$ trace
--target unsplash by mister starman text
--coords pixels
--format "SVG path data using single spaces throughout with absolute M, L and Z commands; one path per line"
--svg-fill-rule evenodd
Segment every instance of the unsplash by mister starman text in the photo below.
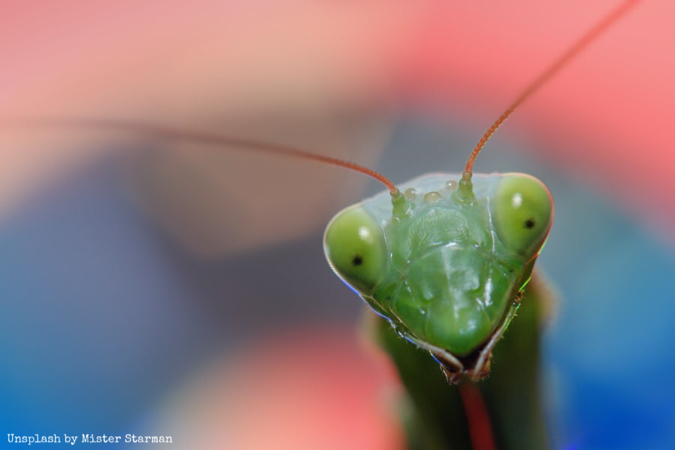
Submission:
M 78 444 L 101 443 L 126 443 L 130 444 L 139 443 L 145 444 L 154 443 L 172 444 L 173 440 L 171 436 L 154 436 L 127 434 L 123 436 L 119 435 L 96 435 L 92 434 L 72 435 L 65 434 L 61 435 L 54 434 L 50 435 L 42 435 L 38 434 L 30 435 L 17 435 L 9 433 L 7 439 L 9 443 L 33 445 L 31 444 L 54 443 L 58 444 L 63 443 L 68 443 L 72 445 Z

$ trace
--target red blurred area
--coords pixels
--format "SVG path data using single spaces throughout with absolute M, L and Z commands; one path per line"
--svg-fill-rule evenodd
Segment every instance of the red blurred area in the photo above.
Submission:
M 262 338 L 256 344 L 247 346 L 244 353 L 211 367 L 193 381 L 170 405 L 165 429 L 172 430 L 177 441 L 184 443 L 183 448 L 218 449 L 222 448 L 251 449 L 335 449 L 392 450 L 403 447 L 402 433 L 398 423 L 398 401 L 400 393 L 393 369 L 383 355 L 373 348 L 366 349 L 353 330 L 324 330 L 305 330 Z

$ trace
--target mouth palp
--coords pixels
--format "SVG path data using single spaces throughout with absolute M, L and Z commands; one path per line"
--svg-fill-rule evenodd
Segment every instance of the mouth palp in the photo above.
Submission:
M 439 362 L 449 384 L 458 384 L 465 375 L 473 381 L 478 381 L 486 377 L 490 372 L 490 366 L 492 355 L 492 350 L 496 344 L 502 337 L 511 320 L 515 316 L 520 303 L 520 296 L 517 296 L 508 312 L 498 328 L 492 334 L 489 340 L 468 355 L 462 357 L 458 357 L 445 350 L 438 348 L 426 348 L 435 360 Z

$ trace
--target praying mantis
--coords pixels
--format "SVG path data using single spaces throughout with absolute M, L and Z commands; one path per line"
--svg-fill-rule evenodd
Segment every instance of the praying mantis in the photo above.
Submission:
M 325 248 L 330 265 L 384 320 L 375 320 L 372 330 L 396 363 L 420 416 L 426 431 L 411 429 L 411 441 L 434 442 L 435 446 L 444 447 L 449 440 L 466 441 L 465 433 L 454 433 L 454 426 L 434 427 L 432 417 L 440 417 L 447 408 L 461 412 L 452 401 L 439 393 L 446 387 L 438 385 L 438 364 L 449 382 L 460 382 L 464 376 L 476 381 L 491 374 L 481 387 L 489 409 L 499 409 L 509 402 L 500 399 L 499 383 L 505 378 L 513 391 L 536 404 L 536 366 L 538 317 L 546 290 L 536 278 L 529 283 L 536 258 L 544 243 L 552 222 L 553 206 L 549 192 L 538 180 L 519 174 L 484 176 L 473 175 L 473 163 L 485 143 L 511 112 L 571 58 L 627 9 L 623 6 L 598 25 L 529 87 L 506 111 L 479 142 L 462 174 L 425 176 L 396 187 L 384 177 L 358 165 L 294 149 L 266 145 L 151 126 L 139 126 L 139 131 L 201 142 L 238 144 L 249 149 L 274 152 L 355 169 L 384 182 L 389 192 L 346 210 L 332 220 L 325 234 Z M 545 435 L 538 410 L 536 405 L 527 411 L 528 417 L 519 414 L 516 426 L 497 424 L 503 435 L 507 429 L 532 440 L 531 448 L 544 448 Z M 527 351 L 508 348 L 519 333 L 529 337 Z M 497 438 L 501 448 L 528 448 L 508 436 Z M 88 125 L 133 128 L 134 124 L 105 121 L 89 121 Z M 435 394 L 446 401 L 426 407 L 420 401 Z M 521 374 L 502 375 L 515 366 Z M 420 384 L 426 374 L 436 378 Z M 431 354 L 435 362 L 415 346 Z M 477 447 L 475 435 L 468 438 Z M 456 301 L 463 296 L 461 309 Z
M 625 2 L 583 36 L 523 91 L 481 138 L 471 154 L 462 174 L 430 174 L 414 179 L 398 188 L 381 175 L 359 167 L 354 168 L 379 180 L 389 189 L 390 201 L 385 193 L 348 208 L 336 215 L 326 229 L 324 244 L 327 259 L 338 276 L 364 299 L 371 308 L 384 319 L 379 321 L 381 344 L 392 356 L 420 415 L 417 423 L 425 421 L 424 415 L 443 416 L 443 407 L 430 400 L 441 388 L 427 390 L 414 386 L 420 381 L 409 366 L 423 366 L 422 362 L 409 363 L 418 355 L 398 356 L 410 352 L 391 334 L 398 334 L 418 348 L 428 352 L 440 365 L 449 383 L 458 383 L 464 374 L 474 382 L 489 375 L 493 348 L 505 333 L 520 307 L 524 291 L 530 312 L 524 314 L 512 342 L 518 339 L 520 348 L 514 346 L 504 351 L 504 365 L 484 389 L 493 414 L 506 406 L 524 414 L 516 421 L 505 419 L 512 414 L 505 409 L 498 416 L 505 421 L 497 424 L 499 448 L 546 448 L 547 439 L 538 405 L 537 380 L 537 330 L 545 305 L 547 288 L 538 280 L 526 291 L 537 258 L 551 228 L 553 217 L 553 199 L 545 185 L 533 177 L 522 174 L 498 174 L 474 177 L 472 171 L 475 159 L 489 138 L 521 103 L 632 6 L 634 2 Z M 470 388 L 464 388 L 463 397 L 469 425 L 469 438 L 462 442 L 462 430 L 439 427 L 433 431 L 409 431 L 410 442 L 420 438 L 422 447 L 460 448 L 470 441 L 474 448 L 494 448 L 495 444 L 480 400 Z M 490 388 L 503 382 L 502 378 L 510 380 L 492 393 Z M 509 390 L 516 391 L 520 398 L 503 394 Z

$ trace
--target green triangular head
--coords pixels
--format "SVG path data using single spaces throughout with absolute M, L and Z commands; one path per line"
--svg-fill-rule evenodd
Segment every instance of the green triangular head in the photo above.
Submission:
M 379 314 L 388 320 L 400 335 L 429 351 L 439 361 L 450 378 L 455 379 L 465 373 L 478 379 L 488 372 L 491 350 L 514 316 L 519 304 L 521 291 L 530 279 L 535 260 L 544 244 L 552 223 L 553 204 L 550 192 L 539 180 L 528 175 L 512 174 L 475 175 L 472 179 L 451 174 L 428 174 L 406 183 L 395 194 L 384 193 L 347 208 L 336 215 L 325 230 L 324 247 L 330 265 L 342 280 L 352 288 Z

